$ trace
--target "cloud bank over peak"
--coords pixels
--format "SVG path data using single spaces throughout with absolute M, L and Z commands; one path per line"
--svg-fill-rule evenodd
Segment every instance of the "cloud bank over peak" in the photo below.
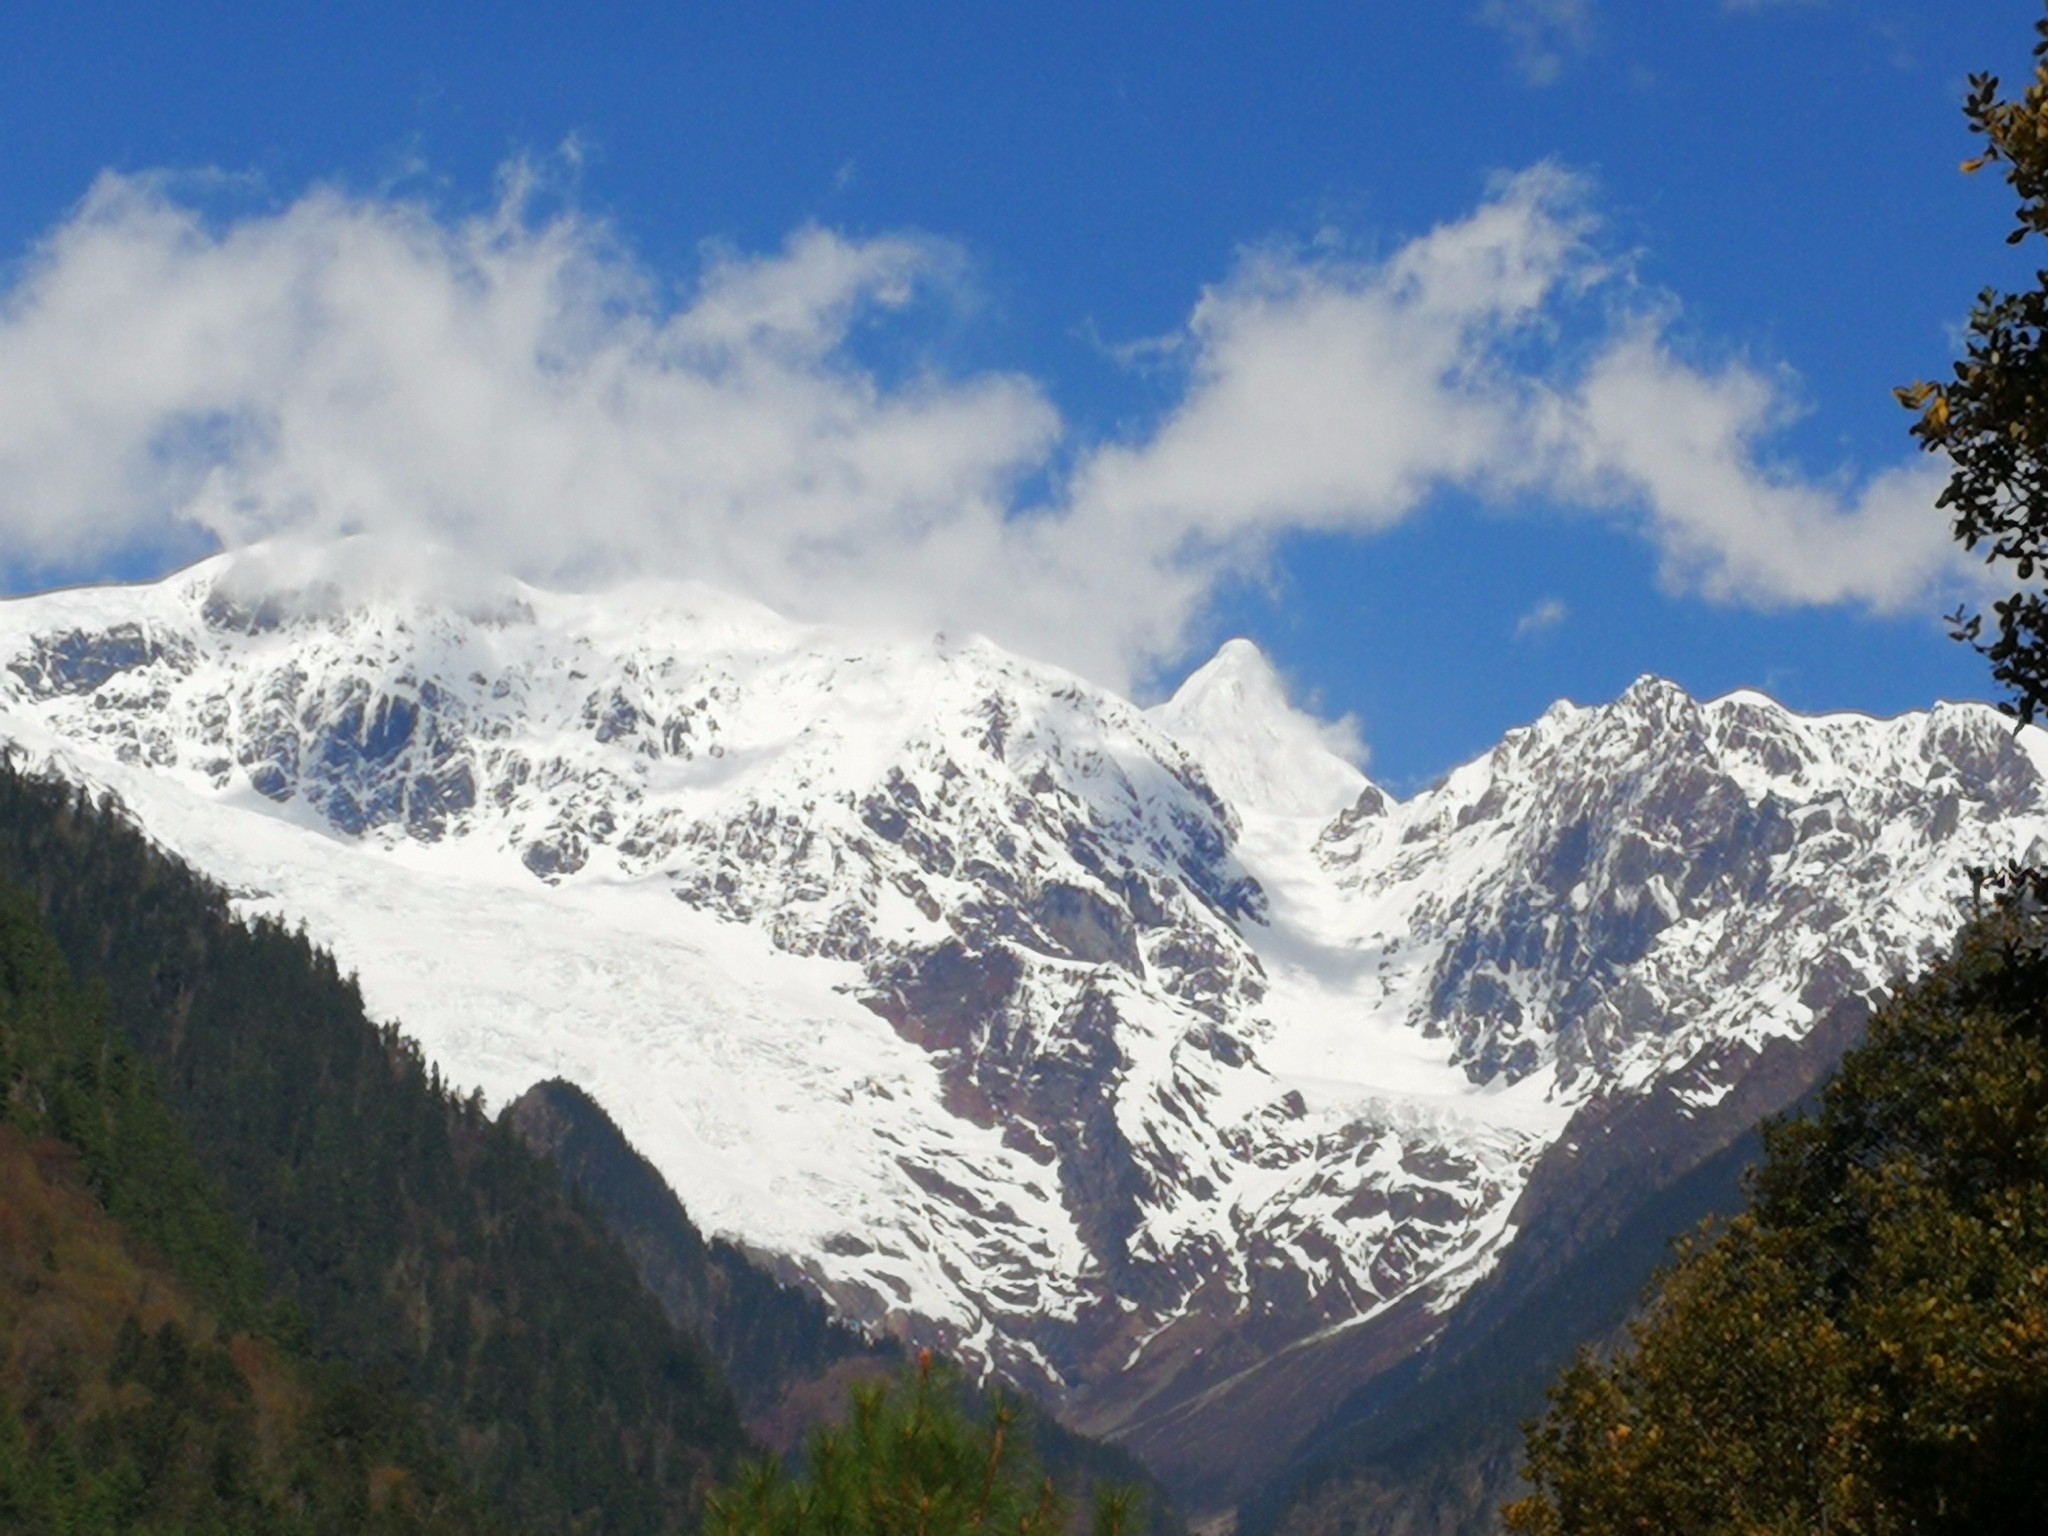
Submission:
M 713 254 L 679 297 L 595 218 L 531 213 L 518 175 L 494 210 L 453 219 L 420 202 L 315 189 L 282 209 L 211 222 L 158 178 L 107 175 L 17 270 L 0 305 L 0 556 L 20 579 L 276 541 L 372 534 L 375 546 L 441 544 L 479 566 L 546 584 L 594 585 L 642 574 L 704 580 L 801 617 L 973 630 L 1123 688 L 1180 654 L 1218 587 L 1257 571 L 1283 537 L 1306 529 L 1372 535 L 1450 487 L 1628 519 L 1659 547 L 1670 584 L 1729 602 L 1909 605 L 1955 572 L 1928 464 L 1891 468 L 1859 483 L 1810 481 L 1769 462 L 1763 450 L 1792 413 L 1778 380 L 1746 365 L 1692 366 L 1599 258 L 1585 186 L 1542 165 L 1501 181 L 1475 209 L 1372 262 L 1261 247 L 1198 299 L 1172 353 L 1187 369 L 1180 398 L 1147 433 L 1122 442 L 1073 444 L 1044 385 L 1015 373 L 949 373 L 938 362 L 886 377 L 860 360 L 860 329 L 947 299 L 962 254 L 926 237 L 859 239 L 805 227 L 768 255 Z
M 570 215 L 535 224 L 510 202 L 486 218 L 445 223 L 421 206 L 315 192 L 284 210 L 214 231 L 148 181 L 106 177 L 32 261 L 0 316 L 0 509 L 11 556 L 48 565 L 197 529 L 230 547 L 283 533 L 326 536 L 355 532 L 434 538 L 544 580 L 597 579 L 652 563 L 800 600 L 804 576 L 897 541 L 920 545 L 948 522 L 1001 519 L 1009 475 L 1046 453 L 1059 423 L 1032 383 L 1001 376 L 886 391 L 838 356 L 856 314 L 901 307 L 940 259 L 932 246 L 906 240 L 848 241 L 822 230 L 801 230 L 773 257 L 713 259 L 687 306 L 664 310 L 655 285 L 596 223 Z

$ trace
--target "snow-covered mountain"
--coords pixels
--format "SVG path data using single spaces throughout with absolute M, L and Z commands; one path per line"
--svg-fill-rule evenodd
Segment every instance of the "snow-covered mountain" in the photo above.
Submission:
M 605 1105 L 707 1228 L 735 1238 L 864 1323 L 965 1352 L 1032 1386 L 1084 1424 L 1142 1439 L 1277 1357 L 1394 1318 L 1418 1340 L 1502 1254 L 1533 1172 L 1587 1106 L 1660 1091 L 1708 1115 L 1775 1040 L 1796 1040 L 1947 940 L 1969 892 L 1965 868 L 2022 853 L 2048 833 L 2039 740 L 1977 705 L 1896 719 L 1800 718 L 1751 693 L 1702 704 L 1651 678 L 1599 709 L 1560 705 L 1427 793 L 1396 802 L 1335 753 L 1248 642 L 1234 642 L 1153 711 L 974 639 L 908 639 L 799 625 L 701 587 L 651 586 L 576 597 L 507 586 L 453 606 L 311 585 L 284 591 L 219 558 L 152 586 L 67 591 L 0 604 L 0 728 L 32 761 L 119 797 L 146 831 L 227 886 L 240 910 L 304 924 L 453 1077 L 502 1104 L 543 1076 L 573 1079 Z

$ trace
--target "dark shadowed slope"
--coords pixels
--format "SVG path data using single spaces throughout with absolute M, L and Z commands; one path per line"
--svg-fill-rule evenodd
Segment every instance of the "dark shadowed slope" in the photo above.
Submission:
M 418 1407 L 387 1383 L 308 1358 L 285 1319 L 264 1305 L 262 1271 L 158 1094 L 152 1073 L 107 1032 L 103 996 L 76 990 L 30 899 L 0 888 L 0 1529 L 37 1536 L 140 1530 L 460 1536 L 503 1528 L 426 1440 Z
M 837 1319 L 813 1294 L 779 1282 L 730 1243 L 702 1236 L 677 1197 L 596 1102 L 572 1083 L 541 1082 L 506 1109 L 503 1116 L 533 1147 L 554 1159 L 565 1183 L 621 1240 L 644 1281 L 677 1325 L 703 1341 L 731 1379 L 750 1428 L 765 1443 L 781 1451 L 795 1451 L 812 1431 L 843 1414 L 850 1385 L 881 1383 L 905 1370 L 908 1352 L 893 1338 L 870 1339 Z M 1118 1484 L 1143 1491 L 1144 1530 L 1166 1536 L 1183 1528 L 1172 1498 L 1135 1457 L 1119 1447 L 1075 1433 L 1027 1403 L 1012 1403 L 1034 1459 L 1079 1510 L 1090 1508 L 1093 1487 Z M 987 1410 L 978 1393 L 967 1393 L 962 1405 L 975 1417 Z
M 1521 1493 L 1522 1423 L 1542 1411 L 1545 1390 L 1579 1347 L 1617 1338 L 1655 1272 L 1671 1259 L 1672 1244 L 1706 1218 L 1737 1212 L 1744 1198 L 1744 1174 L 1760 1154 L 1758 1122 L 1807 1100 L 1862 1031 L 1867 1009 L 1855 1002 L 1839 1006 L 1803 1042 L 1773 1042 L 1739 1066 L 1739 1089 L 1708 1109 L 1689 1101 L 1684 1078 L 1639 1098 L 1594 1101 L 1537 1170 L 1515 1211 L 1520 1234 L 1496 1271 L 1472 1291 L 1430 1347 L 1337 1403 L 1285 1469 L 1245 1501 L 1239 1526 L 1246 1536 L 1481 1536 L 1501 1529 L 1500 1507 Z
M 613 1239 L 570 1205 L 548 1164 L 448 1087 L 395 1028 L 376 1028 L 331 959 L 277 926 L 236 922 L 219 891 L 151 847 L 112 810 L 0 767 L 0 873 L 32 894 L 75 973 L 101 980 L 116 1037 L 152 1068 L 201 1166 L 223 1189 L 227 1211 L 252 1241 L 277 1299 L 292 1311 L 312 1350 L 405 1390 L 418 1402 L 432 1443 L 470 1486 L 535 1530 L 660 1531 L 691 1524 L 710 1480 L 732 1465 L 747 1441 L 717 1366 L 669 1323 Z

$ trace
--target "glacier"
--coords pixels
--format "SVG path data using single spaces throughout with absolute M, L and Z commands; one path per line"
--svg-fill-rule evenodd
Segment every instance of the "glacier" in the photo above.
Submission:
M 220 883 L 239 913 L 301 925 L 355 974 L 372 1012 L 401 1022 L 448 1077 L 505 1104 L 543 1077 L 573 1080 L 601 1102 L 702 1223 L 868 1327 L 947 1349 L 1026 1386 L 1092 1429 L 1134 1435 L 1289 1351 L 1396 1316 L 1419 1338 L 1500 1258 L 1533 1171 L 1587 1105 L 1665 1088 L 1704 1115 L 1775 1040 L 1800 1040 L 1834 1009 L 1867 1002 L 1951 937 L 1971 895 L 1969 872 L 2045 846 L 2044 738 L 1974 704 L 1893 718 L 1795 715 L 1755 692 L 1702 702 L 1655 678 L 1596 708 L 1562 704 L 1427 791 L 1398 800 L 1343 756 L 1248 641 L 1234 641 L 1153 709 L 976 639 L 801 624 L 702 585 L 645 582 L 586 595 L 481 583 L 460 602 L 311 581 L 284 584 L 225 554 L 152 584 L 59 591 L 0 603 L 0 727 L 18 758 L 117 800 L 151 837 Z

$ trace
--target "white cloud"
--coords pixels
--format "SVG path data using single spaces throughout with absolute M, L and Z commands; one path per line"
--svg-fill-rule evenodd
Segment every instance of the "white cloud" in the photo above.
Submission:
M 1514 65 L 1528 83 L 1541 87 L 1557 81 L 1568 57 L 1584 52 L 1592 40 L 1592 0 L 1484 0 L 1477 14 L 1481 22 L 1501 33 L 1510 45 Z
M 1854 602 L 1884 614 L 1903 611 L 1967 568 L 1934 509 L 1946 472 L 1933 460 L 1908 461 L 1855 484 L 1816 483 L 1763 460 L 1758 447 L 1794 415 L 1780 388 L 1758 371 L 1736 363 L 1710 373 L 1675 359 L 1652 320 L 1639 319 L 1609 344 L 1561 402 L 1549 432 L 1561 451 L 1559 492 L 1637 510 L 1662 554 L 1664 580 L 1673 589 L 1768 607 Z
M 1816 483 L 1769 464 L 1761 450 L 1789 413 L 1773 380 L 1738 363 L 1707 371 L 1683 362 L 1599 263 L 1583 186 L 1551 167 L 1505 179 L 1475 210 L 1370 263 L 1260 248 L 1201 299 L 1163 357 L 1186 374 L 1181 398 L 1154 429 L 1127 441 L 1070 447 L 1043 388 L 1015 374 L 950 375 L 936 365 L 887 382 L 857 360 L 859 326 L 944 297 L 960 254 L 928 238 L 854 239 L 806 228 L 769 256 L 715 253 L 680 300 L 589 218 L 531 216 L 516 174 L 502 208 L 453 221 L 415 203 L 316 190 L 283 210 L 212 225 L 151 179 L 108 176 L 30 258 L 0 303 L 0 555 L 18 571 L 82 573 L 114 557 L 295 534 L 367 533 L 457 548 L 465 561 L 548 582 L 597 583 L 625 572 L 702 578 L 800 615 L 976 630 L 1122 687 L 1177 654 L 1218 585 L 1258 574 L 1279 539 L 1305 529 L 1371 534 L 1410 516 L 1445 487 L 1594 508 L 1633 520 L 1661 548 L 1673 584 L 1731 602 L 1909 604 L 1952 565 L 1927 466 L 1889 470 L 1861 484 Z M 1616 306 L 1569 355 L 1550 339 Z M 1047 504 L 1021 505 L 1017 487 L 1052 472 Z
M 416 205 L 315 192 L 282 212 L 213 230 L 150 181 L 108 176 L 35 256 L 0 311 L 0 535 L 15 562 L 51 567 L 198 527 L 230 546 L 282 532 L 435 536 L 538 579 L 593 578 L 648 565 L 728 582 L 796 607 L 841 575 L 872 587 L 891 565 L 1000 528 L 1012 475 L 1043 460 L 1060 424 L 1034 384 L 1011 376 L 916 381 L 886 391 L 844 356 L 855 316 L 904 306 L 951 258 L 931 241 L 847 239 L 806 229 L 770 258 L 714 257 L 686 306 L 665 309 L 653 283 L 596 224 L 572 216 L 535 224 L 512 202 L 489 217 L 446 224 Z
M 1203 295 L 1188 326 L 1186 395 L 1152 434 L 1137 443 L 1102 447 L 1077 466 L 1061 516 L 1036 524 L 1037 542 L 1052 558 L 1068 560 L 1075 591 L 1145 597 L 1131 641 L 1145 654 L 1168 654 L 1205 597 L 1221 580 L 1255 569 L 1274 539 L 1292 530 L 1321 529 L 1369 533 L 1392 526 L 1447 484 L 1512 490 L 1525 474 L 1529 381 L 1502 363 L 1501 346 L 1535 322 L 1554 293 L 1592 270 L 1578 183 L 1547 166 L 1506 181 L 1473 215 L 1419 237 L 1383 264 L 1350 264 L 1265 251 L 1249 254 L 1233 279 Z
M 1518 641 L 1542 634 L 1556 628 L 1566 620 L 1569 614 L 1568 606 L 1560 599 L 1547 598 L 1540 601 L 1518 619 L 1514 628 L 1514 636 Z

